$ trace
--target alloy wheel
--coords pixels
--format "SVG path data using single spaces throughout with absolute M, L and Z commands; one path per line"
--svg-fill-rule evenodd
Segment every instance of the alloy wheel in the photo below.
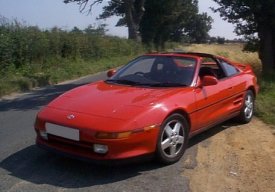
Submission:
M 185 138 L 185 134 L 183 124 L 178 120 L 174 119 L 174 120 L 169 121 L 165 126 L 162 133 L 161 138 L 161 148 L 163 152 L 164 155 L 169 158 L 173 158 L 177 156 L 179 154 L 183 147 Z

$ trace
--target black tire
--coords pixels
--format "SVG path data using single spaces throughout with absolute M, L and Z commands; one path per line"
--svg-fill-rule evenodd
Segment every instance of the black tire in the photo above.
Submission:
M 238 115 L 236 119 L 241 123 L 245 123 L 243 124 L 249 123 L 252 119 L 254 114 L 254 110 L 255 98 L 254 94 L 251 90 L 247 90 L 243 101 L 243 105 L 239 115 Z
M 171 164 L 177 162 L 183 155 L 187 146 L 188 140 L 188 125 L 187 121 L 185 117 L 179 114 L 176 113 L 169 116 L 169 117 L 165 119 L 161 126 L 157 144 L 156 155 L 158 161 L 164 164 Z

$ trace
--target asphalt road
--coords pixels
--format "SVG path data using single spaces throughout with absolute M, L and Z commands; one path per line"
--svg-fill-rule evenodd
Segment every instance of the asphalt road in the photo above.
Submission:
M 141 162 L 133 164 L 116 166 L 100 166 L 94 164 L 66 158 L 45 151 L 35 146 L 35 133 L 33 127 L 35 117 L 38 110 L 59 95 L 66 91 L 83 84 L 106 78 L 105 73 L 101 73 L 89 77 L 59 85 L 38 89 L 25 94 L 20 95 L 12 99 L 0 100 L 0 191 L 72 191 L 117 192 L 135 192 L 150 191 L 181 192 L 190 191 L 188 177 L 183 173 L 187 169 L 193 169 L 196 165 L 196 157 L 197 143 L 204 142 L 207 137 L 211 137 L 212 133 L 203 134 L 192 139 L 184 156 L 178 163 L 168 166 L 162 166 L 152 161 Z

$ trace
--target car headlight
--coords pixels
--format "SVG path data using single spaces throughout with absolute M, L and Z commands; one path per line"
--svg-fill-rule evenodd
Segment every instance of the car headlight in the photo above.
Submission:
M 101 139 L 119 139 L 126 138 L 130 136 L 132 132 L 128 131 L 128 132 L 113 133 L 103 132 L 97 132 L 96 134 L 96 138 Z
M 97 132 L 95 136 L 98 139 L 121 139 L 130 137 L 133 134 L 141 133 L 143 132 L 147 132 L 157 127 L 159 127 L 159 125 L 150 125 L 152 126 L 148 126 L 140 129 L 136 129 L 132 131 L 122 132 Z

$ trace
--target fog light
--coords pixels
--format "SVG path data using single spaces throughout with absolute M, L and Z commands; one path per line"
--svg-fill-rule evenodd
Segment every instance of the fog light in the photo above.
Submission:
M 39 133 L 42 138 L 46 140 L 48 140 L 48 136 L 46 131 L 42 130 L 40 130 Z
M 95 144 L 94 143 L 93 148 L 94 152 L 97 153 L 102 154 L 106 154 L 108 151 L 108 146 L 107 145 Z

